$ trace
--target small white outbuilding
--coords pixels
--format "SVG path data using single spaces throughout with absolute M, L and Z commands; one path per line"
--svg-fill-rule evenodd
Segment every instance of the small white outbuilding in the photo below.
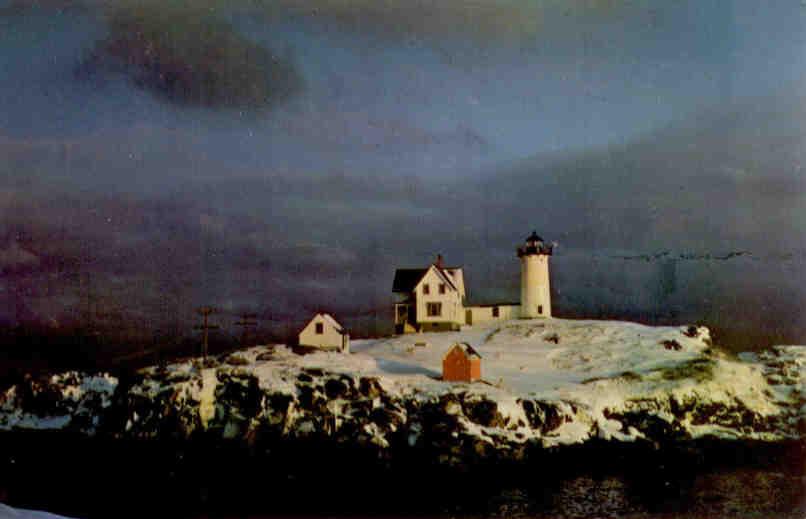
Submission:
M 324 313 L 317 313 L 299 334 L 299 342 L 300 346 L 314 347 L 326 350 L 334 350 L 349 353 L 350 338 L 348 333 L 330 314 Z

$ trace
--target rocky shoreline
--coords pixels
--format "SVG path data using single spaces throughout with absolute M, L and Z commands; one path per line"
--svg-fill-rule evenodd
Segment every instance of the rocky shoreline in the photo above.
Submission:
M 636 398 L 627 398 L 601 410 L 606 423 L 581 401 L 517 396 L 490 387 L 481 392 L 473 385 L 444 386 L 441 391 L 424 392 L 409 388 L 393 387 L 378 377 L 277 363 L 269 381 L 239 354 L 204 365 L 197 361 L 165 368 L 151 368 L 119 378 L 106 374 L 63 373 L 43 380 L 28 378 L 6 390 L 0 400 L 0 431 L 56 430 L 90 436 L 124 439 L 191 439 L 199 436 L 239 441 L 250 446 L 283 440 L 326 441 L 336 444 L 348 443 L 374 452 L 378 458 L 394 458 L 416 448 L 432 449 L 441 465 L 476 465 L 486 459 L 522 461 L 528 451 L 602 440 L 645 443 L 660 446 L 701 439 L 743 440 L 776 443 L 802 440 L 806 435 L 803 387 L 802 371 L 793 372 L 781 352 L 768 355 L 767 364 L 760 364 L 769 384 L 786 389 L 791 399 L 777 402 L 775 412 L 763 412 L 738 397 L 728 398 L 698 393 L 654 393 Z M 718 361 L 706 358 L 689 362 L 676 372 L 664 371 L 659 376 L 666 379 L 700 377 Z M 625 374 L 603 381 L 609 384 L 628 384 L 635 375 Z M 270 360 L 270 354 L 251 349 L 252 355 Z M 773 369 L 787 373 L 790 378 L 787 384 Z M 596 389 L 600 379 L 582 383 Z M 769 392 L 762 386 L 757 392 Z
M 676 348 L 624 350 L 643 367 L 604 376 L 581 377 L 562 392 L 520 393 L 492 384 L 445 384 L 426 375 L 395 377 L 378 371 L 379 362 L 370 356 L 296 355 L 283 347 L 258 347 L 204 362 L 199 359 L 117 375 L 68 372 L 41 379 L 27 378 L 0 393 L 0 441 L 4 476 L 0 484 L 17 506 L 41 506 L 44 493 L 67 515 L 102 517 L 103 506 L 72 510 L 64 504 L 79 502 L 78 496 L 102 495 L 102 503 L 140 494 L 148 504 L 158 497 L 177 503 L 175 515 L 193 517 L 193 510 L 236 510 L 282 513 L 463 512 L 491 513 L 491 503 L 510 502 L 521 491 L 534 510 L 549 509 L 583 478 L 609 482 L 622 501 L 637 510 L 688 505 L 702 475 L 720 471 L 760 471 L 783 489 L 773 509 L 791 510 L 803 503 L 806 425 L 804 375 L 805 347 L 776 347 L 766 352 L 730 359 L 708 347 L 706 333 L 685 330 Z M 568 349 L 547 351 L 555 362 L 597 353 Z M 534 332 L 520 324 L 512 330 L 495 330 L 488 336 Z

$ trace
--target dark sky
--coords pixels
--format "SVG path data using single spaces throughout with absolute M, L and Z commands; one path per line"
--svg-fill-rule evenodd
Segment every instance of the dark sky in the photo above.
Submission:
M 0 321 L 38 323 L 60 329 L 91 320 L 95 327 L 185 333 L 194 306 L 211 303 L 223 309 L 222 323 L 243 309 L 259 313 L 265 328 L 289 329 L 285 323 L 318 308 L 330 309 L 362 333 L 388 330 L 393 268 L 427 264 L 438 251 L 465 268 L 471 299 L 517 299 L 518 267 L 513 248 L 533 229 L 559 244 L 552 268 L 558 314 L 682 322 L 705 319 L 748 347 L 767 341 L 806 342 L 805 194 L 802 167 L 806 128 L 806 9 L 802 2 L 555 0 L 423 1 L 323 0 L 318 2 L 262 1 L 131 2 L 0 0 Z

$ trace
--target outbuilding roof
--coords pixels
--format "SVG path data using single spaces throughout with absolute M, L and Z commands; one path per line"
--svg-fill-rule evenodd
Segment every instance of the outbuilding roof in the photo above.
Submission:
M 465 354 L 469 358 L 476 358 L 481 359 L 481 355 L 471 346 L 465 342 L 456 343 L 448 349 L 443 358 L 444 359 L 450 352 L 456 348 L 460 348 Z
M 335 330 L 343 334 L 344 329 L 330 314 L 321 312 L 316 315 L 318 316 L 322 316 L 323 320 L 324 320 L 329 324 L 334 327 Z

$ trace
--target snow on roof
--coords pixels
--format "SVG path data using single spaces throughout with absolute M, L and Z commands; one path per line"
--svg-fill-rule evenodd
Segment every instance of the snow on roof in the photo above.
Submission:
M 432 267 L 440 278 L 449 286 L 455 290 L 457 290 L 457 288 L 453 281 L 451 276 L 445 273 L 442 268 L 435 266 L 437 265 L 432 265 Z
M 342 332 L 344 331 L 343 327 L 328 313 L 319 312 L 316 316 L 322 316 L 323 320 L 324 320 L 329 324 L 334 327 L 337 331 Z
M 457 342 L 452 346 L 448 349 L 443 357 L 443 361 L 447 357 L 450 352 L 456 348 L 460 348 L 469 358 L 481 358 L 481 355 L 471 346 L 466 342 Z

